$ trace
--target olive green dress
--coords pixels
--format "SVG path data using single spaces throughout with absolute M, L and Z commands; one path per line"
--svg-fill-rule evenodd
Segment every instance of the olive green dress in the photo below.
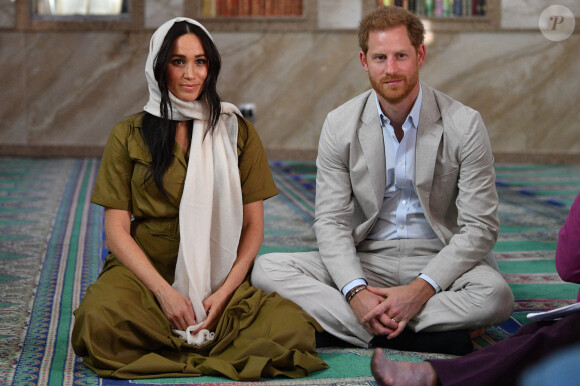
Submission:
M 75 321 L 71 341 L 76 354 L 84 358 L 84 364 L 101 376 L 127 379 L 208 375 L 222 375 L 235 380 L 256 380 L 262 377 L 304 377 L 316 370 L 327 368 L 326 363 L 319 359 L 315 350 L 315 331 L 322 331 L 316 321 L 295 304 L 275 294 L 267 294 L 244 282 L 233 295 L 216 328 L 214 340 L 199 347 L 191 345 L 173 334 L 169 323 L 151 291 L 128 269 L 110 253 L 96 282 L 88 287 L 86 294 L 75 313 Z M 107 207 L 125 210 L 132 212 L 131 234 L 159 272 L 169 283 L 173 283 L 179 243 L 179 204 L 184 185 L 187 163 L 178 145 L 174 149 L 174 160 L 163 178 L 169 198 L 165 198 L 156 187 L 152 177 L 145 182 L 151 157 L 140 133 L 143 112 L 116 124 L 105 148 L 91 202 Z M 260 139 L 250 123 L 239 121 L 238 155 L 243 204 L 269 198 L 277 193 Z

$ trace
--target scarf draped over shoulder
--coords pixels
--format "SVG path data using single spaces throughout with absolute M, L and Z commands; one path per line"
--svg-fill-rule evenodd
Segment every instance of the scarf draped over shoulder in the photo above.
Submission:
M 180 242 L 173 287 L 191 300 L 197 323 L 184 331 L 174 331 L 179 335 L 187 339 L 189 343 L 200 345 L 213 338 L 213 334 L 205 329 L 194 335 L 190 332 L 196 330 L 207 317 L 202 302 L 223 284 L 235 261 L 243 220 L 241 187 L 238 166 L 237 151 L 238 119 L 236 115 L 240 113 L 236 106 L 222 102 L 220 118 L 213 132 L 205 135 L 209 118 L 209 108 L 200 99 L 193 102 L 182 101 L 169 92 L 169 97 L 171 102 L 170 119 L 181 121 L 194 120 L 187 172 L 179 212 Z M 152 36 L 145 71 L 149 92 L 149 99 L 143 110 L 155 116 L 161 117 L 160 109 L 161 95 L 153 70 L 154 61 L 167 33 L 174 23 L 184 21 L 199 26 L 212 38 L 205 28 L 195 20 L 181 17 L 170 20 L 160 26 Z

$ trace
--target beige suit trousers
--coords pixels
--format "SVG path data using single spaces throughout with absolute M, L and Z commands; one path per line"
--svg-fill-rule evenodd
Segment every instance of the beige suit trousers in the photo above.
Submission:
M 298 253 L 274 253 L 260 256 L 256 259 L 252 274 L 252 284 L 268 292 L 277 292 L 282 296 L 295 302 L 316 319 L 326 331 L 349 343 L 362 347 L 367 347 L 373 336 L 363 328 L 350 307 L 330 276 L 318 251 Z M 473 330 L 497 324 L 509 318 L 513 308 L 513 294 L 500 273 L 485 262 L 481 262 L 455 280 L 450 287 L 434 295 L 407 325 L 413 331 L 439 331 L 459 329 Z M 366 276 L 369 285 L 380 287 L 391 287 L 407 284 L 415 280 L 429 261 L 443 246 L 439 239 L 429 240 L 405 239 L 407 240 L 365 241 L 357 246 L 357 253 Z

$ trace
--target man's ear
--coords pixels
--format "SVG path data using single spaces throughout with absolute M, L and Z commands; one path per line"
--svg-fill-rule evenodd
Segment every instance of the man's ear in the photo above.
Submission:
M 359 52 L 359 57 L 363 68 L 367 73 L 368 71 L 368 66 L 366 58 L 366 54 L 362 51 Z
M 426 52 L 426 48 L 424 44 L 420 44 L 416 51 L 417 51 L 417 63 L 419 67 L 422 66 L 423 63 L 425 59 Z

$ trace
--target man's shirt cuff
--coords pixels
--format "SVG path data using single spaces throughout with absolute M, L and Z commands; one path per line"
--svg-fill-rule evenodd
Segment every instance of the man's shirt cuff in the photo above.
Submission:
M 342 292 L 344 296 L 353 288 L 359 285 L 367 285 L 367 284 L 366 280 L 362 278 L 357 278 L 359 279 L 355 279 L 348 283 L 342 288 L 341 292 Z
M 418 277 L 426 281 L 434 288 L 435 292 L 436 293 L 441 292 L 441 287 L 432 279 L 427 275 L 422 273 Z

